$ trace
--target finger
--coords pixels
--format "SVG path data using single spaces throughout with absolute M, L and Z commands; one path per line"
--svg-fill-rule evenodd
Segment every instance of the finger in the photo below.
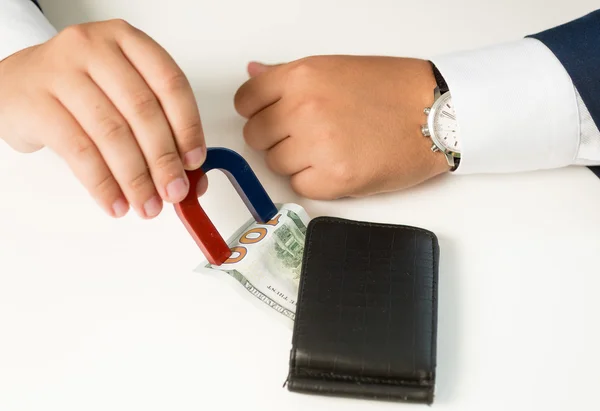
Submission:
M 168 122 L 161 106 L 154 93 L 116 45 L 97 54 L 98 61 L 94 64 L 90 64 L 89 75 L 112 102 L 125 119 L 132 131 L 149 168 L 153 183 L 162 199 L 174 203 L 180 201 L 187 195 L 189 185 L 181 159 Z
M 301 147 L 302 143 L 301 139 L 293 137 L 289 137 L 277 144 L 267 152 L 265 160 L 269 168 L 275 173 L 286 176 L 298 173 L 310 167 L 310 160 L 308 154 L 308 147 Z
M 261 74 L 274 67 L 280 66 L 281 64 L 268 65 L 258 62 L 250 62 L 248 65 L 247 70 L 250 77 L 255 77 Z
M 199 180 L 196 187 L 196 193 L 198 197 L 200 197 L 204 195 L 207 191 L 208 187 L 208 180 L 206 175 L 203 175 Z
M 246 123 L 243 130 L 243 135 L 246 142 L 249 146 L 257 150 L 267 150 L 284 139 L 290 134 L 289 125 L 289 118 L 290 120 L 289 110 L 282 100 L 260 111 L 250 118 Z
M 40 126 L 39 134 L 44 136 L 44 144 L 64 159 L 78 180 L 86 189 L 95 200 L 109 215 L 117 218 L 125 215 L 129 209 L 129 205 L 118 184 L 101 154 L 93 142 L 75 119 L 61 104 L 58 100 L 48 97 L 47 101 L 39 101 L 39 107 L 43 107 L 44 119 L 39 122 Z
M 152 218 L 159 214 L 162 208 L 162 202 L 158 196 L 144 156 L 126 121 L 114 105 L 90 78 L 84 75 L 73 75 L 66 81 L 58 83 L 56 95 L 61 102 L 79 122 L 87 134 L 94 142 L 130 204 L 137 210 L 138 214 L 145 218 Z
M 189 81 L 181 69 L 167 51 L 146 34 L 132 26 L 131 34 L 118 37 L 119 47 L 152 90 L 160 103 L 174 136 L 178 149 L 182 156 L 186 169 L 191 170 L 199 168 L 204 162 L 206 155 L 206 147 L 204 134 L 197 102 Z
M 272 68 L 246 81 L 237 91 L 234 97 L 234 105 L 237 112 L 242 116 L 246 118 L 250 118 L 259 111 L 276 102 L 281 98 L 285 83 L 286 69 L 286 65 L 280 65 Z
M 341 186 L 337 185 L 329 180 L 322 177 L 318 170 L 312 167 L 310 167 L 290 177 L 290 183 L 293 190 L 298 194 L 304 197 L 315 200 L 334 200 L 343 197 Z

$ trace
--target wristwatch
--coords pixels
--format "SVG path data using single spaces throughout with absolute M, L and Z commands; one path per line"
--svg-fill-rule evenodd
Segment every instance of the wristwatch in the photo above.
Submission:
M 431 107 L 424 108 L 424 112 L 427 116 L 427 122 L 421 128 L 422 134 L 426 137 L 431 138 L 433 143 L 431 149 L 434 152 L 440 152 L 445 156 L 452 172 L 458 168 L 460 161 L 460 142 L 458 130 L 458 125 L 450 91 L 442 75 L 434 64 L 430 61 L 437 85 L 434 90 L 434 102 Z

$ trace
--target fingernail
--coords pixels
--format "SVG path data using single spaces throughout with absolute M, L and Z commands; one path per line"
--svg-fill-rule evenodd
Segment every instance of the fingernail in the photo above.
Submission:
M 205 158 L 205 151 L 202 147 L 198 147 L 184 154 L 184 162 L 186 166 L 191 169 L 195 169 L 199 167 L 203 162 Z
M 112 206 L 113 211 L 115 215 L 115 217 L 119 218 L 127 214 L 129 207 L 128 203 L 122 198 L 120 198 L 114 202 Z
M 156 216 L 160 213 L 161 209 L 162 203 L 158 196 L 153 196 L 150 200 L 146 201 L 143 206 L 144 211 L 147 217 L 151 218 Z
M 174 180 L 168 184 L 166 188 L 167 194 L 170 200 L 176 202 L 182 200 L 187 195 L 188 189 L 188 182 L 181 177 Z

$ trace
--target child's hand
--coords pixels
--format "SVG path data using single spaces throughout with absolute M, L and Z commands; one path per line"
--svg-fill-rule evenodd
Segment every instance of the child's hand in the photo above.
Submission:
M 178 202 L 188 194 L 189 185 L 184 169 L 197 169 L 205 160 L 206 150 L 201 121 L 193 92 L 184 74 L 166 51 L 144 33 L 122 21 L 116 20 L 71 26 L 46 43 L 23 50 L 0 62 L 0 137 L 17 151 L 32 152 L 47 146 L 63 158 L 79 180 L 103 208 L 112 216 L 119 217 L 126 214 L 130 205 L 144 218 L 153 218 L 161 212 L 163 201 Z M 198 192 L 200 196 L 206 189 L 206 179 L 202 179 Z

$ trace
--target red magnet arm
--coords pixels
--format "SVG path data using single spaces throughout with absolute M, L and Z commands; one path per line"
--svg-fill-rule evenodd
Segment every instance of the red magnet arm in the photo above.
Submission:
M 232 253 L 228 246 L 198 202 L 198 196 L 196 191 L 197 183 L 206 173 L 200 168 L 193 171 L 188 171 L 187 174 L 190 184 L 190 189 L 185 199 L 175 205 L 174 207 L 178 216 L 183 223 L 187 230 L 208 260 L 211 265 L 220 265 L 228 259 Z
M 218 169 L 224 172 L 257 222 L 266 223 L 277 213 L 277 208 L 264 189 L 246 161 L 237 153 L 229 149 L 218 147 L 208 147 L 206 161 L 199 170 L 187 172 L 191 188 L 186 198 L 181 202 L 175 205 L 176 212 L 184 224 L 187 230 L 212 265 L 220 265 L 228 259 L 232 253 L 200 205 L 197 196 L 196 189 L 198 181 L 209 171 L 213 169 Z

